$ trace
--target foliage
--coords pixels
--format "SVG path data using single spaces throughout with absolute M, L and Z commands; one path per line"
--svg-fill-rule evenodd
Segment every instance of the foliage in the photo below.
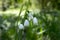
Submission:
M 59 7 L 59 5 L 56 5 L 60 3 L 58 2 L 59 0 L 56 2 L 56 0 L 54 0 L 52 1 L 52 0 L 47 1 L 47 0 L 43 0 L 43 1 L 42 0 L 38 0 L 39 3 L 41 4 L 39 6 L 41 5 L 42 8 L 41 8 L 41 11 L 39 13 L 36 13 L 34 11 L 33 12 L 29 10 L 29 8 L 31 6 L 31 3 L 30 0 L 29 1 L 26 1 L 26 0 L 24 1 L 24 0 L 18 0 L 18 1 L 17 0 L 11 0 L 12 4 L 17 3 L 19 4 L 21 2 L 22 3 L 20 7 L 20 11 L 19 13 L 18 16 L 15 16 L 15 15 L 5 15 L 4 13 L 3 15 L 0 15 L 0 30 L 1 32 L 0 32 L 0 38 L 1 38 L 1 40 L 60 40 L 60 11 L 56 9 Z M 21 15 L 21 12 L 24 10 L 25 10 L 25 15 L 23 15 L 23 17 L 19 15 Z M 51 2 L 51 6 L 50 6 L 50 4 L 49 5 L 47 5 L 48 3 Z M 41 3 L 39 2 L 42 1 Z M 51 7 L 51 6 L 53 6 Z M 57 6 L 55 7 L 55 6 Z M 52 8 L 50 9 L 50 8 Z M 17 1 L 17 2 L 16 1 Z M 43 3 L 42 3 L 43 2 Z M 3 3 L 4 4 L 4 3 Z M 56 4 L 55 3 L 56 3 Z M 16 5 L 15 5 L 16 6 Z M 26 7 L 26 8 L 25 7 Z M 56 7 L 57 7 L 57 8 Z M 36 12 L 37 12 L 37 11 Z

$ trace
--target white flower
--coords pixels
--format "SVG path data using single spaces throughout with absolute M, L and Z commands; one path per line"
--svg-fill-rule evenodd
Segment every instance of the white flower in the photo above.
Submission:
M 24 29 L 24 28 L 23 24 L 20 24 L 19 27 L 19 29 Z
M 33 15 L 30 13 L 28 14 L 29 20 L 33 19 Z
M 24 21 L 24 26 L 29 26 L 29 21 L 27 20 Z
M 38 20 L 35 16 L 33 19 L 33 23 L 34 25 L 38 25 Z

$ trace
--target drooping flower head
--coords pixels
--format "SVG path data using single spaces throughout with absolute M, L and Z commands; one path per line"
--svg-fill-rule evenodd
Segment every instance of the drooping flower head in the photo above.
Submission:
M 33 19 L 33 23 L 34 25 L 38 25 L 38 20 L 35 16 Z
M 29 26 L 29 21 L 26 19 L 24 22 L 24 26 Z
M 28 19 L 30 20 L 33 19 L 33 16 L 30 12 L 28 15 Z
M 23 24 L 20 24 L 19 27 L 19 29 L 24 29 L 24 28 Z

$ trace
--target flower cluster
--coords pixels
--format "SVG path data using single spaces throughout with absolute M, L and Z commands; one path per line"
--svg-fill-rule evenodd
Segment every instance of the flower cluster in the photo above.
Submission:
M 34 25 L 38 25 L 38 20 L 35 16 L 34 18 L 33 16 L 30 12 L 28 15 L 28 19 L 30 20 L 25 19 L 24 24 L 25 25 L 21 24 L 19 25 L 19 29 L 24 29 L 24 26 L 27 27 L 29 26 L 29 21 L 32 20 Z

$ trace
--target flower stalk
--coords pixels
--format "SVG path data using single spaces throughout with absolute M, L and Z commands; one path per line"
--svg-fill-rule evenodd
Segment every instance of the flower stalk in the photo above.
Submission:
M 18 35 L 17 40 L 20 40 L 20 35 L 18 31 L 21 31 L 19 30 L 18 29 L 18 22 L 20 19 L 20 15 L 22 11 L 23 7 L 23 5 L 22 5 L 18 16 L 17 21 L 17 27 L 15 27 L 16 34 L 15 35 L 15 40 L 16 40 L 16 35 Z

